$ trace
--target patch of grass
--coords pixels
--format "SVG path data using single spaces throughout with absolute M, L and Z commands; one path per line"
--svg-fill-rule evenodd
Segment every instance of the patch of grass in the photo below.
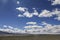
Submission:
M 60 35 L 30 35 L 28 36 L 0 36 L 0 40 L 60 40 Z

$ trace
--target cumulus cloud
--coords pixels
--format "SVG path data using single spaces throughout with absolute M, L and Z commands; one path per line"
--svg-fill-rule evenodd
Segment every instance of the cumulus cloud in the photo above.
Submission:
M 56 15 L 58 17 L 53 18 L 60 21 L 60 10 L 58 9 L 56 9 L 50 13 L 52 13 L 52 15 Z
M 49 12 L 51 11 L 46 10 L 42 10 L 42 11 L 39 15 L 38 17 L 51 17 L 52 15 L 53 14 Z
M 54 25 L 44 22 L 42 22 L 41 25 L 34 24 L 30 25 L 27 24 L 27 26 L 24 26 L 24 30 L 17 28 L 15 28 L 11 26 L 4 25 L 3 28 L 0 28 L 0 31 L 11 33 L 21 33 L 34 34 L 60 34 L 60 25 Z M 28 23 L 28 22 L 27 21 L 27 23 Z M 30 23 L 29 22 L 29 24 L 30 24 Z
M 28 11 L 28 8 L 22 7 L 19 7 L 15 9 L 19 9 L 17 10 L 22 11 L 25 13 L 21 14 L 18 14 L 18 17 L 26 17 L 31 18 L 35 16 L 40 17 L 51 17 L 55 15 L 58 17 L 54 18 L 55 19 L 60 21 L 60 9 L 57 9 L 57 8 L 51 11 L 45 9 L 40 12 L 40 15 L 38 12 L 35 8 L 31 8 L 35 11 L 31 13 Z
M 60 32 L 60 25 L 55 25 L 49 24 L 45 22 L 42 22 L 42 25 L 44 26 L 36 25 L 37 24 L 33 25 L 29 25 L 24 27 L 26 32 L 30 34 L 59 34 Z
M 24 12 L 26 13 L 23 13 L 24 16 L 29 18 L 33 17 L 33 15 L 27 11 Z
M 60 6 L 60 0 L 47 0 L 52 2 L 52 5 L 56 5 L 59 4 Z
M 17 5 L 18 4 L 21 2 L 17 1 Z
M 21 14 L 18 14 L 18 17 L 25 17 Z
M 16 8 L 17 10 L 25 12 L 21 15 L 22 14 L 18 14 L 18 17 L 24 17 L 22 16 L 30 18 L 34 16 L 38 16 L 39 15 L 36 9 L 35 8 L 31 8 L 35 11 L 31 13 L 28 11 L 28 8 L 23 7 L 20 7 Z
M 23 27 L 26 28 L 34 28 L 32 29 L 37 28 L 42 28 L 42 26 L 34 25 L 30 25 L 28 26 Z
M 60 21 L 60 16 L 57 17 L 53 19 L 55 19 L 59 21 Z
M 5 25 L 2 26 L 5 28 L 7 28 L 7 26 Z
M 36 9 L 34 8 L 33 7 L 34 12 L 30 13 L 28 12 L 30 11 L 26 10 L 25 13 L 23 13 L 23 15 L 29 18 L 33 17 L 34 15 L 37 16 L 38 16 L 38 13 Z
M 26 7 L 25 9 L 25 7 L 17 7 L 16 9 L 20 11 L 21 13 L 21 11 L 24 12 L 25 12 Z
M 15 29 L 11 26 L 8 26 L 9 29 Z
M 26 17 L 30 18 L 34 16 L 33 15 L 27 11 L 22 14 L 18 14 L 18 17 Z
M 59 15 L 60 17 L 60 12 L 57 8 L 54 10 L 50 11 L 46 10 L 42 10 L 42 11 L 39 15 L 39 17 L 52 17 L 53 15 L 57 15 L 58 16 Z
M 26 32 L 29 34 L 40 34 L 40 31 L 41 33 L 43 29 L 42 28 L 44 27 L 37 25 L 28 25 L 30 26 L 26 26 L 24 27 Z
M 36 16 L 38 16 L 39 15 L 36 9 L 34 8 L 33 7 L 34 12 L 32 14 Z
M 4 25 L 3 28 L 0 28 L 0 31 L 11 33 L 25 33 L 25 31 L 18 28 L 15 28 L 11 26 Z
M 53 19 L 59 20 L 60 22 L 60 10 L 58 9 L 57 8 L 54 12 L 54 13 L 57 17 Z
M 52 17 L 54 15 L 58 16 L 57 17 L 53 19 L 60 20 L 60 10 L 56 8 L 56 9 L 51 11 L 45 10 L 44 10 L 40 13 L 38 17 Z
M 28 22 L 25 24 L 38 24 L 35 22 Z

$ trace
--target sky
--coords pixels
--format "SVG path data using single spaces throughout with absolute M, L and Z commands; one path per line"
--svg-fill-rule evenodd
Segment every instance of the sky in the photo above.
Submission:
M 59 0 L 0 0 L 0 28 L 4 28 L 4 26 L 11 26 L 15 28 L 18 28 L 23 30 L 25 26 L 29 26 L 30 25 L 30 26 L 32 25 L 33 26 L 37 25 L 37 28 L 39 26 L 45 27 L 44 25 L 41 25 L 45 23 L 45 25 L 47 26 L 48 24 L 51 25 L 52 27 L 57 25 L 57 26 L 59 25 L 60 28 L 60 1 Z M 52 26 L 52 25 L 54 25 Z

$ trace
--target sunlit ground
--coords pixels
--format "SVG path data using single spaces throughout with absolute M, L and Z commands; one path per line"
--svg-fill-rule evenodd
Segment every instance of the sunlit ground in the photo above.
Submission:
M 60 35 L 31 35 L 29 36 L 0 36 L 0 40 L 60 40 Z

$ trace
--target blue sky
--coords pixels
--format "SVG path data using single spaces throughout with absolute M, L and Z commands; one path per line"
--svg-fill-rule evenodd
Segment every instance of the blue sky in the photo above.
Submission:
M 38 17 L 39 14 L 42 14 L 42 12 L 44 12 L 44 10 L 49 11 L 51 13 L 53 12 L 55 13 L 54 11 L 51 11 L 57 9 L 57 11 L 60 11 L 60 3 L 57 1 L 58 3 L 55 3 L 52 1 L 51 0 L 5 0 L 5 1 L 4 0 L 0 0 L 0 25 L 2 27 L 3 25 L 9 25 L 14 27 L 16 27 L 21 29 L 24 29 L 25 26 L 28 25 L 26 24 L 27 22 L 36 22 L 37 23 L 37 25 L 41 25 L 41 22 L 43 22 L 43 21 L 52 25 L 60 25 L 60 18 L 56 18 L 56 17 L 60 17 L 60 16 L 58 16 L 58 14 L 53 14 L 54 15 L 49 17 L 48 16 L 46 17 L 42 15 L 42 17 L 41 16 L 40 17 Z M 32 16 L 32 17 L 26 16 L 26 14 L 24 15 L 24 12 L 27 10 L 28 12 L 32 14 L 34 12 L 35 9 L 38 12 L 38 15 L 37 16 L 35 15 Z M 26 8 L 26 9 L 24 9 L 25 11 L 22 10 L 19 10 L 19 7 L 21 7 L 21 8 Z M 18 17 L 18 15 L 22 14 L 23 17 L 20 16 Z M 33 8 L 35 8 L 33 9 Z M 56 0 L 55 0 L 56 1 Z M 52 3 L 53 2 L 53 3 Z M 17 9 L 16 8 L 17 8 Z M 27 9 L 28 9 L 28 10 Z M 55 19 L 54 19 L 55 18 Z

